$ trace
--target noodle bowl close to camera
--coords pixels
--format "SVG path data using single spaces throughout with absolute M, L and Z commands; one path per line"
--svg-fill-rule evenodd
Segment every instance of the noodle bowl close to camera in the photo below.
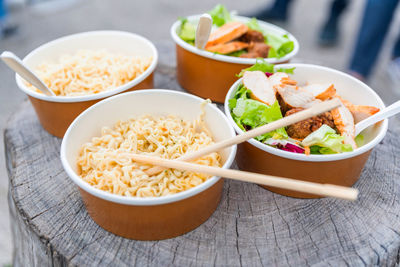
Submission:
M 86 110 L 76 118 L 67 131 L 62 141 L 60 153 L 62 164 L 67 174 L 78 187 L 88 212 L 95 222 L 108 231 L 124 237 L 140 240 L 157 240 L 174 237 L 192 230 L 208 219 L 217 207 L 222 195 L 223 179 L 216 176 L 208 177 L 194 173 L 172 170 L 165 170 L 157 175 L 146 177 L 142 173 L 153 166 L 133 162 L 128 156 L 132 153 L 173 159 L 214 142 L 219 142 L 235 136 L 234 131 L 225 115 L 214 105 L 198 97 L 185 93 L 160 89 L 135 91 L 114 96 L 99 102 Z M 94 171 L 93 167 L 98 168 L 106 175 L 110 174 L 106 184 L 113 181 L 124 188 L 118 194 L 99 188 L 83 179 L 80 164 L 88 167 L 89 172 Z M 225 169 L 230 167 L 235 157 L 236 146 L 231 146 L 199 159 L 194 163 L 218 166 Z M 104 161 L 104 167 L 94 162 Z M 129 192 L 130 196 L 123 192 Z M 113 152 L 106 156 L 109 151 Z M 78 160 L 81 156 L 83 161 Z

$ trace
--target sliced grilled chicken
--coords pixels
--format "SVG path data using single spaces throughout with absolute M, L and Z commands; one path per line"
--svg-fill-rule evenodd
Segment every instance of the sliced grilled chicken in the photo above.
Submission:
M 380 111 L 380 109 L 372 106 L 356 105 L 351 105 L 353 106 L 348 107 L 354 118 L 355 123 L 357 123 L 371 116 Z
M 288 109 L 295 108 L 307 108 L 311 102 L 315 101 L 314 97 L 311 93 L 307 91 L 302 88 L 295 85 L 286 84 L 284 79 L 283 78 L 283 82 L 281 85 L 275 86 L 283 103 L 282 104 L 284 105 L 286 110 Z
M 281 72 L 276 72 L 268 78 L 272 86 L 276 91 L 276 88 L 275 87 L 282 84 L 282 79 L 285 78 L 289 78 L 289 75 L 287 73 Z
M 258 71 L 245 71 L 243 77 L 243 85 L 252 92 L 251 97 L 253 99 L 264 103 L 268 105 L 274 104 L 276 100 L 276 92 L 272 86 L 264 72 Z
M 305 104 L 304 107 L 305 108 L 309 108 L 318 103 L 324 102 L 323 101 L 319 99 L 316 99 L 312 100 L 312 101 Z
M 333 84 L 310 84 L 305 86 L 302 88 L 310 92 L 311 92 L 316 99 L 325 100 L 329 99 L 335 96 L 336 94 L 336 90 Z
M 237 41 L 232 41 L 234 42 L 223 43 L 225 44 L 219 44 L 212 46 L 208 47 L 207 50 L 211 52 L 217 52 L 223 54 L 227 54 L 244 49 L 250 46 L 248 45 L 250 44 L 246 43 Z
M 244 24 L 240 22 L 228 22 L 210 34 L 209 40 L 208 41 L 206 45 L 206 48 L 220 44 L 226 43 L 235 39 L 239 37 L 245 33 L 249 30 L 247 26 Z
M 353 116 L 355 124 L 361 121 L 370 116 L 371 116 L 380 111 L 380 109 L 372 106 L 360 105 L 356 105 L 338 96 L 335 97 L 337 97 L 341 100 L 343 104 L 347 107 Z
M 371 106 L 359 105 L 355 105 L 339 96 L 337 93 L 335 88 L 333 84 L 312 84 L 302 87 L 308 91 L 312 92 L 316 99 L 327 100 L 335 97 L 340 99 L 344 105 L 352 114 L 354 119 L 354 123 L 357 123 L 362 120 L 380 111 L 378 108 Z
M 354 140 L 355 136 L 355 129 L 354 120 L 353 116 L 347 107 L 342 103 L 340 107 L 335 109 L 331 111 L 335 125 L 340 134 L 344 137 L 344 143 L 349 144 L 355 149 L 357 146 Z

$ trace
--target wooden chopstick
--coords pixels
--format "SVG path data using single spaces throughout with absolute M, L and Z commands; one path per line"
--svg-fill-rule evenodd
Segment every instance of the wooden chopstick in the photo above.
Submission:
M 322 184 L 280 177 L 241 171 L 208 166 L 190 163 L 181 161 L 164 159 L 156 157 L 129 153 L 125 153 L 134 160 L 140 162 L 164 167 L 165 168 L 170 168 L 206 174 L 228 178 L 241 181 L 254 183 L 291 190 L 323 196 L 333 197 L 348 200 L 356 200 L 358 195 L 358 190 L 350 187 L 346 187 L 328 184 Z
M 341 103 L 339 99 L 335 99 L 327 101 L 316 104 L 310 108 L 301 111 L 288 116 L 281 119 L 256 128 L 252 130 L 243 133 L 234 137 L 224 140 L 190 153 L 188 153 L 178 158 L 177 160 L 184 161 L 190 161 L 199 158 L 203 156 L 230 146 L 244 142 L 250 139 L 255 137 L 272 131 L 304 120 L 310 118 L 339 107 Z M 156 166 L 146 171 L 146 175 L 154 175 L 160 172 L 166 168 Z

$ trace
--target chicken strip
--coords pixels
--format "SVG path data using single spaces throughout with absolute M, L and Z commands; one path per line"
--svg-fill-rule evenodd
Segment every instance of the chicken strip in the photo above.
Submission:
M 268 105 L 274 104 L 276 100 L 276 92 L 271 85 L 269 80 L 264 72 L 258 71 L 245 71 L 243 77 L 243 84 L 247 89 L 251 90 L 251 98 L 255 100 L 259 101 Z
M 357 123 L 371 116 L 380 111 L 380 109 L 372 106 L 356 105 L 350 105 L 352 106 L 348 107 L 354 118 L 355 123 Z
M 310 103 L 314 102 L 315 100 L 314 96 L 311 93 L 296 85 L 291 85 L 283 79 L 281 85 L 275 86 L 279 95 L 281 99 L 281 103 L 285 110 L 288 110 L 294 108 L 305 108 L 309 107 Z
M 207 48 L 207 51 L 220 53 L 223 54 L 228 54 L 237 51 L 247 48 L 248 48 L 249 44 L 247 43 L 237 41 L 233 41 L 227 43 L 214 45 Z
M 353 116 L 347 107 L 342 103 L 340 107 L 335 109 L 331 111 L 335 125 L 340 134 L 344 137 L 344 143 L 349 144 L 356 150 L 357 146 L 354 140 L 355 138 L 355 129 L 354 120 Z
M 351 113 L 354 119 L 354 123 L 357 123 L 362 120 L 378 112 L 381 109 L 371 106 L 359 105 L 355 105 L 339 96 L 337 93 L 335 88 L 333 84 L 312 84 L 302 87 L 308 91 L 312 93 L 315 97 L 317 99 L 323 100 L 327 100 L 335 97 L 340 99 L 345 106 Z
M 263 34 L 261 32 L 254 30 L 249 29 L 248 31 L 239 38 L 239 41 L 246 42 L 246 43 L 255 42 L 259 42 L 264 43 L 265 39 Z
M 372 106 L 360 105 L 356 105 L 344 99 L 339 96 L 335 96 L 337 97 L 341 100 L 343 104 L 347 107 L 353 116 L 355 124 L 361 121 L 370 116 L 371 116 L 380 111 L 380 109 Z
M 270 46 L 264 43 L 258 42 L 251 42 L 248 47 L 247 49 L 248 51 L 249 52 L 241 55 L 240 56 L 240 57 L 247 58 L 255 58 L 259 57 L 263 58 L 267 58 L 269 52 Z
M 289 75 L 287 73 L 281 72 L 276 72 L 268 78 L 272 86 L 276 91 L 276 86 L 281 85 L 282 83 L 282 79 L 285 78 L 289 79 Z
M 239 37 L 245 33 L 249 30 L 247 26 L 244 24 L 240 22 L 228 22 L 210 34 L 209 40 L 208 41 L 206 45 L 206 49 L 209 47 L 214 46 L 218 44 L 223 44 L 233 40 Z
M 307 91 L 311 92 L 316 99 L 325 100 L 327 100 L 335 96 L 336 94 L 336 90 L 333 84 L 310 84 L 302 87 Z

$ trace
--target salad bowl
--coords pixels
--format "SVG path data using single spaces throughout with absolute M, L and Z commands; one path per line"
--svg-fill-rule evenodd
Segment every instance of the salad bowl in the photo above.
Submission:
M 237 158 L 236 158 L 239 168 L 243 170 L 313 182 L 331 184 L 345 186 L 351 186 L 357 181 L 366 162 L 373 148 L 378 145 L 385 135 L 388 127 L 388 120 L 386 119 L 376 124 L 371 126 L 362 132 L 363 140 L 363 144 L 351 151 L 333 154 L 312 154 L 296 153 L 282 150 L 253 139 L 238 145 Z M 385 106 L 380 97 L 368 86 L 360 81 L 349 75 L 339 71 L 325 67 L 307 64 L 283 64 L 278 67 L 291 69 L 294 68 L 293 74 L 290 74 L 290 79 L 298 81 L 299 84 L 312 83 L 333 83 L 339 95 L 344 99 L 358 105 L 368 105 L 383 109 Z M 232 110 L 229 106 L 229 101 L 234 98 L 236 92 L 243 82 L 242 78 L 233 84 L 226 96 L 225 103 L 225 113 L 238 134 L 244 133 L 242 129 L 235 121 L 232 114 Z M 287 196 L 303 198 L 317 198 L 318 196 L 270 187 L 264 187 L 271 191 Z
M 236 79 L 236 75 L 243 69 L 248 67 L 256 63 L 256 58 L 244 58 L 235 56 L 225 55 L 196 48 L 190 41 L 186 41 L 182 39 L 182 26 L 186 23 L 190 23 L 193 29 L 197 24 L 201 15 L 188 16 L 185 20 L 178 20 L 171 27 L 170 34 L 176 45 L 177 67 L 177 79 L 180 85 L 189 92 L 204 98 L 208 98 L 217 102 L 223 103 L 228 89 Z M 276 64 L 288 62 L 296 55 L 299 49 L 299 44 L 295 37 L 283 29 L 272 24 L 241 16 L 232 16 L 231 20 L 241 22 L 247 25 L 256 24 L 264 33 L 277 38 L 283 38 L 292 47 L 288 50 L 278 55 L 272 57 L 264 58 L 267 62 Z

